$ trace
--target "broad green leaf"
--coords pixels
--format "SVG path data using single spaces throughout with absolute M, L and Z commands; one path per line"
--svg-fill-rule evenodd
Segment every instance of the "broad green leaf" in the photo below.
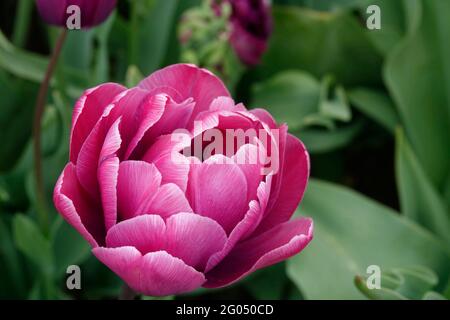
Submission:
M 423 300 L 448 300 L 445 297 L 438 293 L 432 291 L 427 293 L 426 293 L 423 298 Z
M 52 273 L 53 269 L 53 256 L 50 243 L 41 232 L 35 222 L 28 217 L 22 214 L 18 214 L 14 216 L 13 223 L 13 236 L 16 245 L 22 253 L 40 269 L 43 273 L 48 275 Z
M 24 270 L 19 256 L 14 244 L 7 219 L 2 216 L 7 213 L 0 211 L 0 289 L 0 298 L 5 299 L 9 299 L 13 297 L 18 298 L 22 297 L 25 293 L 26 280 L 24 276 Z
M 361 130 L 364 123 L 361 121 L 355 121 L 354 123 L 332 130 L 310 129 L 291 132 L 302 140 L 310 153 L 324 153 L 336 150 L 345 146 L 350 143 Z
M 404 300 L 408 299 L 419 300 L 423 298 L 433 287 L 435 287 L 438 281 L 437 277 L 433 271 L 427 268 L 420 266 L 414 266 L 416 267 L 396 268 L 389 270 L 383 270 L 381 276 L 381 288 L 369 288 L 367 285 L 368 276 L 357 276 L 355 279 L 355 284 L 360 291 L 370 299 L 383 300 L 389 300 L 393 299 Z
M 399 122 L 398 116 L 396 113 L 394 104 L 386 94 L 375 90 L 363 88 L 357 88 L 350 91 L 348 94 L 350 101 L 354 107 L 387 129 L 389 132 L 394 133 L 395 128 Z
M 420 1 L 422 9 L 421 19 L 414 22 L 404 40 L 393 51 L 388 57 L 384 72 L 384 78 L 394 100 L 407 135 L 416 154 L 425 171 L 439 191 L 443 190 L 450 168 L 450 69 L 450 44 L 447 40 L 446 36 L 450 27 L 450 21 L 447 16 L 450 11 L 450 2 L 437 0 Z
M 447 242 L 450 246 L 450 215 L 445 204 L 434 186 L 430 181 L 413 151 L 410 146 L 402 130 L 398 128 L 396 136 L 397 141 L 396 150 L 396 177 L 398 188 L 401 210 L 406 216 L 427 228 Z
M 362 277 L 358 276 L 356 277 L 355 278 L 355 285 L 361 293 L 365 295 L 368 299 L 375 300 L 406 300 L 406 297 L 403 296 L 399 293 L 394 290 L 387 288 L 381 287 L 383 288 L 377 289 L 369 289 L 366 285 L 366 279 Z
M 270 41 L 269 48 L 258 71 L 260 75 L 266 78 L 269 76 L 284 70 L 294 69 L 307 71 L 319 79 L 328 74 L 334 75 L 337 83 L 347 86 L 357 85 L 375 85 L 380 83 L 381 57 L 373 46 L 366 33 L 366 29 L 357 20 L 352 14 L 345 12 L 319 12 L 297 7 L 278 6 L 273 9 L 274 22 L 276 27 Z
M 114 12 L 106 21 L 95 30 L 95 37 L 98 42 L 98 47 L 95 56 L 94 76 L 96 84 L 101 83 L 107 82 L 109 78 L 110 63 L 109 58 L 108 40 L 116 17 L 116 15 Z
M 49 58 L 17 48 L 10 43 L 4 34 L 0 31 L 0 68 L 17 77 L 22 79 L 40 83 L 43 79 L 48 65 Z M 71 94 L 80 92 L 80 88 L 86 87 L 88 80 L 83 73 L 76 69 L 68 66 L 62 66 L 62 71 L 68 83 L 66 90 Z M 50 84 L 54 87 L 57 83 L 53 77 Z
M 67 223 L 66 223 L 59 215 L 54 223 L 52 234 L 52 246 L 55 258 L 55 276 L 61 276 L 65 274 L 68 266 L 81 264 L 90 254 L 90 247 L 84 238 L 71 226 Z
M 2 141 L 2 145 L 0 149 L 0 172 L 12 169 L 22 154 L 31 135 L 32 119 L 34 111 L 34 97 L 38 91 L 35 85 L 25 81 L 14 79 L 0 70 L 0 94 L 2 98 L 2 105 L 0 115 L 0 141 Z
M 130 60 L 131 64 L 137 62 L 137 64 L 144 74 L 148 74 L 157 69 L 161 66 L 165 58 L 167 51 L 171 29 L 175 16 L 178 0 L 147 0 L 140 1 L 142 6 L 147 7 L 146 11 L 139 9 L 140 5 L 136 3 L 136 10 L 139 10 L 136 24 L 131 23 L 131 45 L 136 47 L 137 52 L 131 52 L 131 56 L 136 55 L 137 61 Z
M 351 120 L 352 115 L 348 102 L 346 94 L 343 87 L 339 85 L 334 88 L 334 82 L 333 77 L 329 76 L 323 78 L 320 94 L 320 99 L 319 110 L 320 114 L 331 119 L 347 122 Z
M 324 182 L 313 180 L 309 183 L 307 191 L 298 212 L 305 216 L 311 216 L 314 221 L 314 239 L 306 249 L 288 262 L 288 274 L 307 299 L 360 299 L 364 297 L 354 286 L 353 282 L 355 275 L 364 275 L 368 266 L 376 265 L 385 270 L 401 266 L 409 266 L 422 265 L 434 271 L 439 279 L 438 290 L 442 290 L 446 286 L 450 273 L 450 252 L 446 246 L 428 231 L 394 211 L 347 188 Z
M 379 51 L 381 53 L 385 56 L 400 42 L 407 31 L 407 14 L 404 3 L 404 0 L 398 0 L 394 1 L 390 0 L 371 0 L 369 5 L 375 5 L 379 6 L 381 14 L 381 30 L 367 30 L 367 34 Z M 361 15 L 364 21 L 370 16 L 367 12 L 367 6 L 364 6 L 360 8 L 361 10 Z M 416 0 L 405 0 L 408 2 L 413 2 Z
M 270 112 L 279 123 L 287 123 L 291 131 L 304 127 L 304 120 L 307 116 L 318 112 L 320 89 L 320 84 L 314 77 L 307 73 L 299 71 L 286 71 L 275 76 L 264 82 L 255 85 L 253 89 L 252 100 L 252 106 L 264 108 Z
M 276 300 L 283 299 L 284 291 L 286 289 L 290 282 L 286 275 L 285 270 L 285 263 L 280 263 L 275 265 L 268 268 L 263 269 L 251 275 L 242 282 L 242 283 L 250 292 L 255 299 L 262 300 Z

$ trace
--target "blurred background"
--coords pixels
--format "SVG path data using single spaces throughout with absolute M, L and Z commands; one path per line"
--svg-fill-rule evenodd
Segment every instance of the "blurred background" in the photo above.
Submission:
M 50 220 L 50 231 L 43 234 L 38 223 L 36 196 L 33 179 L 32 126 L 36 96 L 59 30 L 43 23 L 32 0 L 1 0 L 0 5 L 0 299 L 113 299 L 119 294 L 121 281 L 91 255 L 89 246 L 55 211 L 51 197 L 56 180 L 68 159 L 68 144 L 73 105 L 84 90 L 103 82 L 112 81 L 130 86 L 157 69 L 178 62 L 192 62 L 211 69 L 225 80 L 237 102 L 244 102 L 247 107 L 264 107 L 280 122 L 287 122 L 290 131 L 305 143 L 311 155 L 312 177 L 305 197 L 296 214 L 313 217 L 315 225 L 315 240 L 300 254 L 287 261 L 255 273 L 232 287 L 218 290 L 201 290 L 171 299 L 450 299 L 450 77 L 450 1 L 439 0 L 273 0 L 269 11 L 271 31 L 262 58 L 256 63 L 243 63 L 227 38 L 228 17 L 225 9 L 220 19 L 215 16 L 210 2 L 197 0 L 119 0 L 117 9 L 104 24 L 86 31 L 70 31 L 51 84 L 42 127 L 44 181 Z M 82 271 L 82 290 L 66 289 L 66 267 L 79 264 Z M 381 290 L 371 290 L 367 287 L 368 267 L 374 265 L 382 269 Z M 379 19 L 381 29 L 367 28 L 372 19 Z M 378 11 L 367 11 L 369 5 L 377 5 Z

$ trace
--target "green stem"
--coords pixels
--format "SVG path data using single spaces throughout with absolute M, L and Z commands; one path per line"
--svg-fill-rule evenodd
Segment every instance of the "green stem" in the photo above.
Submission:
M 61 32 L 58 38 L 48 65 L 45 76 L 41 84 L 36 102 L 34 119 L 33 124 L 33 145 L 34 165 L 36 200 L 37 210 L 39 221 L 43 232 L 47 235 L 49 228 L 49 223 L 44 186 L 42 167 L 41 138 L 41 124 L 47 100 L 47 95 L 51 79 L 55 69 L 65 40 L 67 35 L 67 30 L 65 27 Z
M 31 21 L 31 16 L 33 5 L 33 0 L 20 0 L 18 3 L 17 11 L 15 19 L 14 27 L 14 31 L 12 37 L 12 41 L 15 46 L 20 47 L 24 47 L 27 39 L 30 21 Z

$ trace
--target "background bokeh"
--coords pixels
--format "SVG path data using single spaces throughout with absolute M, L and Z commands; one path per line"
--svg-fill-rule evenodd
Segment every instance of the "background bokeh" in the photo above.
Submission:
M 236 101 L 243 102 L 249 107 L 266 107 L 279 122 L 287 122 L 290 131 L 304 141 L 311 155 L 312 177 L 305 196 L 296 214 L 313 217 L 315 225 L 315 239 L 302 253 L 285 262 L 257 272 L 232 287 L 218 290 L 202 290 L 168 299 L 367 299 L 429 299 L 450 298 L 450 44 L 450 1 L 440 0 L 273 0 L 273 30 L 268 49 L 260 64 L 250 69 L 240 65 L 226 70 L 225 78 Z M 91 255 L 87 243 L 54 211 L 51 196 L 57 177 L 67 161 L 71 114 L 74 103 L 85 89 L 107 81 L 133 85 L 142 77 L 164 66 L 188 59 L 178 41 L 180 18 L 185 11 L 200 5 L 200 0 L 119 0 L 118 9 L 104 24 L 91 30 L 70 32 L 52 82 L 43 122 L 43 159 L 47 200 L 51 218 L 51 231 L 47 234 L 41 233 L 37 220 L 33 173 L 32 141 L 31 132 L 35 101 L 58 30 L 43 24 L 32 0 L 1 0 L 0 5 L 0 299 L 108 299 L 117 297 L 122 282 Z M 67 291 L 66 286 L 66 267 L 73 264 L 81 265 L 83 290 Z M 382 271 L 382 290 L 369 290 L 366 286 L 367 268 L 378 264 Z M 381 30 L 368 30 L 366 26 L 368 4 L 377 4 L 381 9 Z

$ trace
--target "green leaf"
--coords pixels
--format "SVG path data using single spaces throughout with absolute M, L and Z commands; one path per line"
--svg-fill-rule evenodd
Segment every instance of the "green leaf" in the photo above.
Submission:
M 450 215 L 443 201 L 434 186 L 430 181 L 407 141 L 402 130 L 398 128 L 396 136 L 397 141 L 396 152 L 396 177 L 399 194 L 401 210 L 406 216 L 427 228 L 445 241 L 450 245 Z
M 360 299 L 364 297 L 353 284 L 354 276 L 360 274 L 366 274 L 367 267 L 371 265 L 378 265 L 382 270 L 403 266 L 422 265 L 434 271 L 439 279 L 438 290 L 442 290 L 446 286 L 450 273 L 450 253 L 447 247 L 429 232 L 408 219 L 398 215 L 395 211 L 373 201 L 347 188 L 324 182 L 313 180 L 309 183 L 306 194 L 298 211 L 303 215 L 312 217 L 314 221 L 314 239 L 308 247 L 300 254 L 288 261 L 288 274 L 306 298 L 311 299 Z
M 0 113 L 0 141 L 2 141 L 2 146 L 0 149 L 0 172 L 10 170 L 16 164 L 23 152 L 31 134 L 32 120 L 34 109 L 34 99 L 29 98 L 36 96 L 37 86 L 24 81 L 13 79 L 0 70 L 0 94 L 2 98 L 2 109 Z
M 157 69 L 161 66 L 165 58 L 167 51 L 171 29 L 173 23 L 178 2 L 178 0 L 156 0 L 150 1 L 146 0 L 147 4 L 141 4 L 151 8 L 144 11 L 137 8 L 139 16 L 137 25 L 130 30 L 132 34 L 131 37 L 136 37 L 132 46 L 138 46 L 138 51 L 131 54 L 137 55 L 137 64 L 144 74 L 148 74 Z M 136 61 L 130 61 L 133 63 Z
M 421 19 L 417 19 L 412 23 L 407 36 L 393 51 L 388 57 L 385 67 L 384 74 L 385 81 L 395 102 L 407 136 L 411 142 L 412 147 L 424 169 L 431 181 L 439 190 L 443 188 L 450 170 L 450 72 L 450 44 L 447 40 L 446 36 L 450 27 L 450 21 L 447 16 L 450 11 L 450 2 L 437 0 L 419 1 L 415 4 L 421 4 Z
M 424 295 L 423 300 L 447 300 L 446 298 L 438 293 L 431 291 Z
M 290 282 L 286 275 L 285 270 L 285 263 L 280 263 L 275 265 L 258 271 L 251 275 L 247 278 L 242 283 L 250 292 L 255 299 L 262 300 L 276 300 L 283 299 L 284 290 L 285 290 Z
M 352 90 L 348 93 L 349 99 L 353 106 L 370 118 L 377 122 L 389 131 L 389 132 L 394 133 L 395 129 L 399 122 L 398 115 L 396 114 L 395 107 L 391 99 L 385 94 L 381 92 L 370 89 L 362 88 L 357 88 Z
M 52 274 L 53 268 L 53 256 L 50 243 L 43 235 L 38 228 L 35 222 L 28 217 L 22 214 L 18 214 L 14 216 L 13 223 L 13 235 L 16 245 L 23 254 L 38 267 L 43 273 L 48 275 Z
M 350 121 L 352 116 L 350 108 L 348 104 L 347 97 L 343 87 L 339 85 L 335 87 L 333 85 L 334 81 L 332 76 L 326 76 L 322 82 L 320 94 L 320 98 L 319 113 L 329 118 L 346 122 Z
M 14 245 L 9 228 L 9 224 L 6 223 L 6 219 L 1 216 L 5 213 L 0 211 L 0 261 L 2 261 L 0 264 L 0 298 L 5 299 L 9 299 L 13 297 L 19 298 L 23 296 L 25 292 L 26 280 L 24 276 L 24 270 L 19 256 Z
M 312 76 L 306 72 L 296 71 L 285 71 L 261 83 L 256 84 L 253 89 L 252 100 L 252 106 L 264 108 L 270 112 L 279 123 L 286 122 L 291 130 L 298 130 L 304 126 L 304 121 L 307 116 L 318 112 L 320 89 L 320 83 Z
M 354 123 L 332 130 L 310 129 L 292 132 L 303 141 L 310 153 L 324 153 L 333 151 L 343 147 L 350 143 L 361 130 L 363 127 L 364 121 L 355 121 Z
M 334 76 L 337 82 L 345 86 L 360 85 L 376 85 L 380 83 L 381 58 L 368 37 L 365 29 L 352 14 L 345 12 L 324 13 L 296 7 L 274 6 L 273 11 L 275 28 L 269 44 L 269 48 L 258 71 L 261 76 L 265 78 L 284 70 L 294 69 L 307 71 L 317 78 L 330 74 Z
M 55 275 L 60 276 L 64 275 L 69 265 L 79 265 L 87 259 L 90 253 L 90 247 L 84 238 L 71 226 L 59 216 L 54 223 L 52 234 L 52 246 L 55 258 Z

